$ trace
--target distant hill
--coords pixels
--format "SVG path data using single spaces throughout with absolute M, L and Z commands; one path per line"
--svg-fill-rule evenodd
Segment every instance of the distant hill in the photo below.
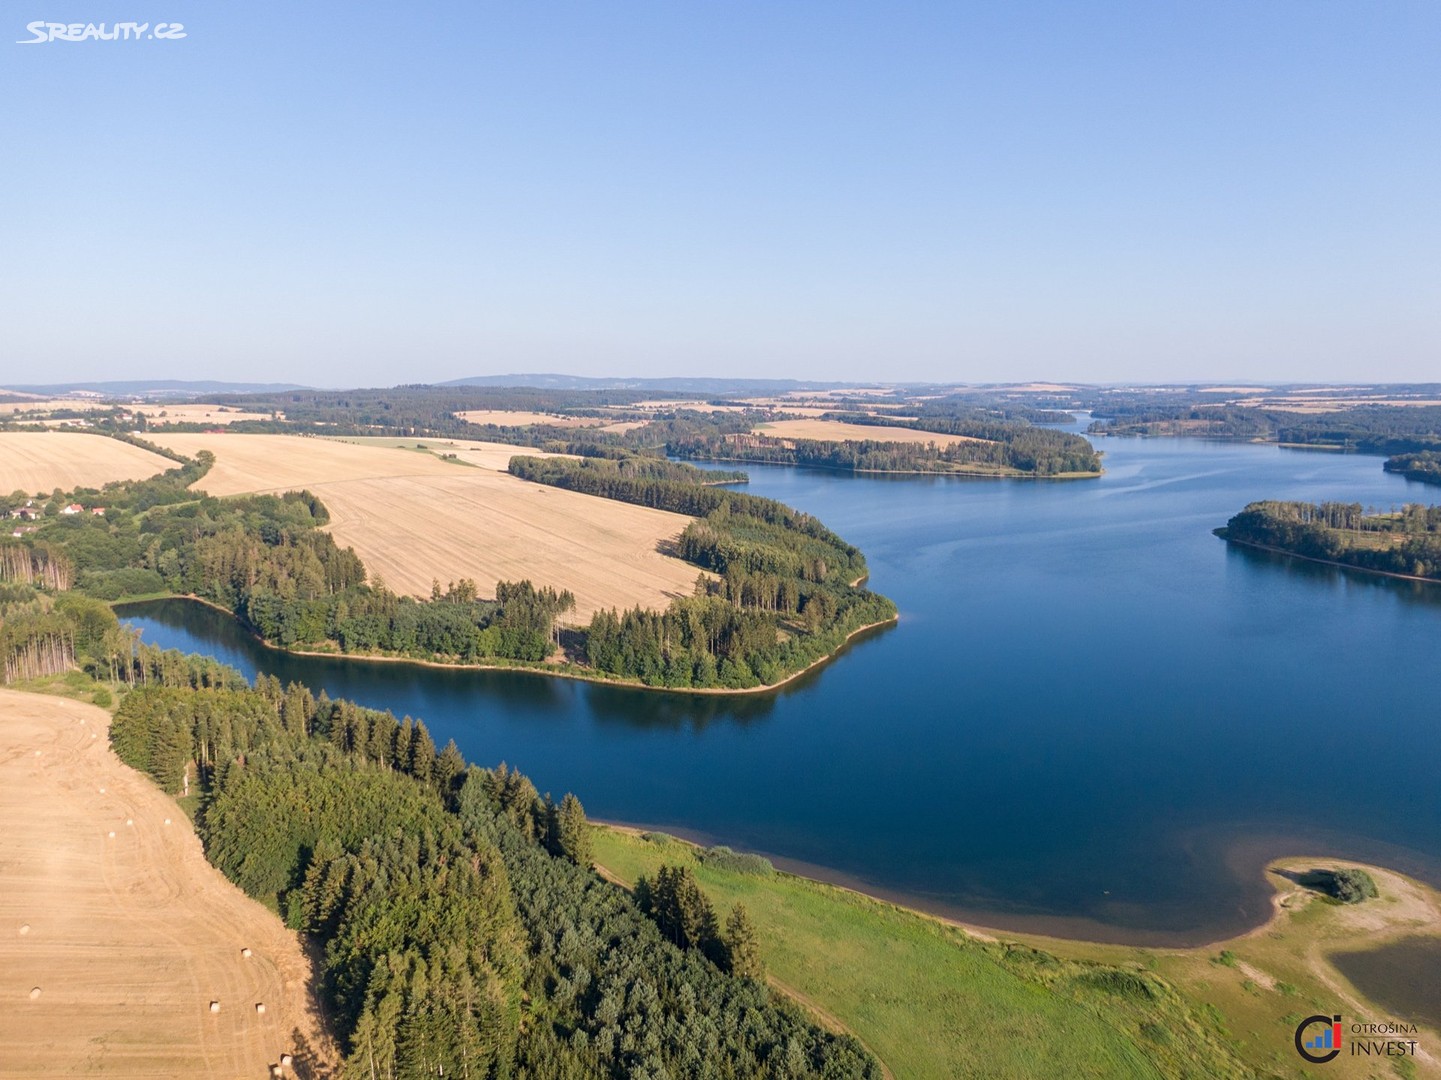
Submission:
M 778 393 L 799 390 L 828 390 L 877 385 L 872 383 L 823 382 L 786 379 L 755 379 L 699 377 L 636 378 L 616 377 L 588 377 L 550 373 L 524 373 L 518 374 L 475 376 L 434 384 L 438 386 L 517 387 L 549 389 L 582 390 L 620 389 L 709 395 Z
M 104 395 L 158 398 L 165 397 L 185 397 L 214 393 L 254 393 L 281 392 L 306 388 L 297 384 L 279 383 L 251 383 L 208 380 L 122 380 L 118 381 L 79 381 L 49 384 L 7 384 L 0 389 L 49 396 L 88 391 Z

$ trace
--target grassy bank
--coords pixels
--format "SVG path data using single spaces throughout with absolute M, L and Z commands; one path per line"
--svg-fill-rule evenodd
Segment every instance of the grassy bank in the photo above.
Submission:
M 770 974 L 803 999 L 836 1018 L 865 1042 L 899 1078 L 995 1077 L 1238 1077 L 1251 1075 L 1216 1033 L 1213 1020 L 1139 963 L 1101 964 L 1080 957 L 1065 959 L 1029 946 L 982 940 L 932 918 L 829 885 L 779 872 L 752 875 L 705 864 L 693 846 L 674 839 L 658 841 L 618 829 L 596 829 L 595 860 L 627 885 L 665 863 L 690 865 L 719 912 L 743 902 L 756 925 Z
M 1360 866 L 1331 858 L 1286 858 L 1272 863 L 1267 878 L 1276 890 L 1275 915 L 1268 923 L 1240 937 L 1196 949 L 1151 949 L 1025 935 L 970 933 L 932 917 L 827 884 L 777 871 L 749 873 L 727 868 L 684 840 L 602 826 L 595 831 L 595 858 L 626 885 L 666 863 L 689 865 L 720 914 L 743 902 L 756 926 L 769 972 L 779 988 L 859 1036 L 897 1077 L 1285 1077 L 1309 1075 L 1291 1044 L 1296 1025 L 1304 1016 L 1340 1012 L 1351 1022 L 1422 1019 L 1379 1006 L 1340 972 L 1330 957 L 1419 939 L 1441 940 L 1441 895 L 1424 885 L 1384 868 L 1366 867 L 1379 885 L 1380 897 L 1355 906 L 1337 903 L 1295 882 L 1298 874 L 1317 866 Z M 1336 1077 L 1441 1077 L 1438 1033 L 1422 1025 L 1418 1041 L 1431 1056 L 1382 1058 L 1344 1056 L 1326 1067 Z

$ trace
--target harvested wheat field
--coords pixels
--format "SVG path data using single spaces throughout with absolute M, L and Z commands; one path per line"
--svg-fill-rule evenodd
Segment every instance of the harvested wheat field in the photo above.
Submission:
M 523 447 L 459 440 L 418 440 L 439 453 L 454 453 L 464 466 L 416 448 L 417 440 L 344 441 L 279 435 L 154 434 L 155 441 L 189 455 L 206 448 L 216 454 L 217 464 L 198 486 L 215 495 L 308 488 L 323 500 L 333 519 L 328 527 L 339 544 L 353 546 L 373 575 L 398 592 L 429 596 L 433 580 L 475 579 L 483 595 L 492 595 L 495 581 L 524 579 L 573 591 L 578 607 L 568 618 L 583 623 L 601 608 L 665 607 L 674 596 L 690 594 L 698 572 L 694 566 L 662 553 L 692 519 L 675 514 L 522 481 L 504 471 L 512 455 L 536 453 Z
M 934 443 L 939 446 L 948 446 L 956 443 L 986 441 L 969 437 L 937 433 L 899 427 L 866 425 L 822 420 L 802 419 L 762 424 L 755 428 L 755 433 L 777 438 L 802 439 L 826 441 L 878 441 L 921 444 Z
M 83 411 L 102 407 L 101 403 L 93 399 L 60 399 L 30 396 L 17 400 L 0 401 L 0 414 L 11 414 L 23 412 L 49 412 L 59 410 Z
M 175 462 L 130 444 L 97 434 L 45 432 L 0 432 L 0 491 L 7 493 L 17 490 L 47 494 L 57 488 L 98 487 L 109 481 L 146 478 L 176 466 Z
M 150 426 L 180 423 L 192 423 L 210 426 L 225 426 L 239 421 L 272 420 L 271 414 L 246 411 L 232 407 L 204 404 L 145 403 L 124 405 L 128 412 L 145 415 Z
M 107 711 L 66 699 L 0 689 L 0 867 L 0 1078 L 17 1080 L 45 1076 L 260 1078 L 287 1052 L 310 1075 L 319 1075 L 335 1058 L 309 997 L 311 970 L 296 935 L 207 864 L 198 839 L 174 803 L 141 774 L 124 765 L 109 751 Z
M 455 413 L 457 417 L 472 424 L 502 427 L 524 427 L 532 425 L 544 425 L 567 428 L 595 427 L 605 423 L 604 418 L 559 415 L 530 411 L 492 410 L 469 410 Z

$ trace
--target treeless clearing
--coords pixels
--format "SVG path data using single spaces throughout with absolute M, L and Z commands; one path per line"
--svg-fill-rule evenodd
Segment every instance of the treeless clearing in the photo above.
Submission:
M 666 412 L 676 410 L 683 410 L 701 412 L 740 412 L 745 410 L 746 406 L 740 405 L 715 405 L 700 399 L 688 399 L 686 400 L 648 400 L 636 402 L 630 405 L 610 406 L 610 408 L 625 410 L 638 410 L 652 412 Z
M 17 401 L 0 401 L 0 413 L 9 414 L 24 412 L 48 412 L 58 410 L 87 410 L 101 407 L 100 403 L 94 399 L 46 399 L 33 397 Z
M 146 450 L 105 436 L 79 433 L 0 432 L 0 491 L 52 492 L 55 488 L 98 487 L 109 481 L 146 478 L 174 467 L 176 463 Z
M 150 425 L 161 425 L 177 423 L 193 423 L 211 426 L 225 426 L 238 421 L 256 420 L 267 421 L 272 419 L 271 414 L 245 411 L 211 404 L 188 404 L 148 403 L 135 405 L 127 404 L 121 406 L 130 412 L 145 415 Z
M 595 427 L 605 423 L 604 418 L 568 416 L 530 411 L 493 410 L 470 410 L 457 412 L 456 416 L 472 424 L 505 427 L 524 427 L 537 424 L 567 428 Z
M 263 1077 L 285 1052 L 313 1074 L 336 1058 L 309 994 L 311 970 L 296 935 L 209 865 L 184 814 L 147 779 L 123 764 L 109 751 L 107 711 L 66 699 L 0 689 L 0 866 L 0 1073 L 0 1079 L 91 1074 L 113 1077 Z
M 944 434 L 890 426 L 876 426 L 821 420 L 803 419 L 776 422 L 759 425 L 754 429 L 756 433 L 778 438 L 803 439 L 826 441 L 876 441 L 923 444 L 934 443 L 940 446 L 948 446 L 956 443 L 986 441 L 964 436 Z
M 215 495 L 308 488 L 323 500 L 333 519 L 328 527 L 339 544 L 353 546 L 371 572 L 397 592 L 429 596 L 432 580 L 475 579 L 483 595 L 492 595 L 496 581 L 522 579 L 573 591 L 578 605 L 570 619 L 585 623 L 598 608 L 665 607 L 674 596 L 690 594 L 698 572 L 694 566 L 660 553 L 692 520 L 684 516 L 522 481 L 504 472 L 512 455 L 538 453 L 523 447 L 459 440 L 336 440 L 274 435 L 156 434 L 156 441 L 190 456 L 204 448 L 216 453 L 217 465 L 197 486 Z M 417 442 L 478 467 L 466 468 L 415 448 Z

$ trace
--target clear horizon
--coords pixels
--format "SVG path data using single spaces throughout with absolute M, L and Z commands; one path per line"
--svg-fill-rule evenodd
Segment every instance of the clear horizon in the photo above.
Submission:
M 1441 86 L 1434 72 L 1441 8 L 1418 2 L 1363 9 L 1327 4 L 906 5 L 554 6 L 543 10 L 439 4 L 423 13 L 374 5 L 220 8 L 179 0 L 152 7 L 65 0 L 56 8 L 10 5 L 0 86 L 11 103 L 0 132 L 13 154 L 3 187 L 12 210 L 0 231 L 0 368 L 7 382 L 41 384 L 78 380 L 201 379 L 359 387 L 527 372 L 646 378 L 693 375 L 862 382 L 1315 383 L 1435 381 L 1440 374 Z M 183 21 L 185 39 L 21 43 L 34 20 L 105 23 Z

